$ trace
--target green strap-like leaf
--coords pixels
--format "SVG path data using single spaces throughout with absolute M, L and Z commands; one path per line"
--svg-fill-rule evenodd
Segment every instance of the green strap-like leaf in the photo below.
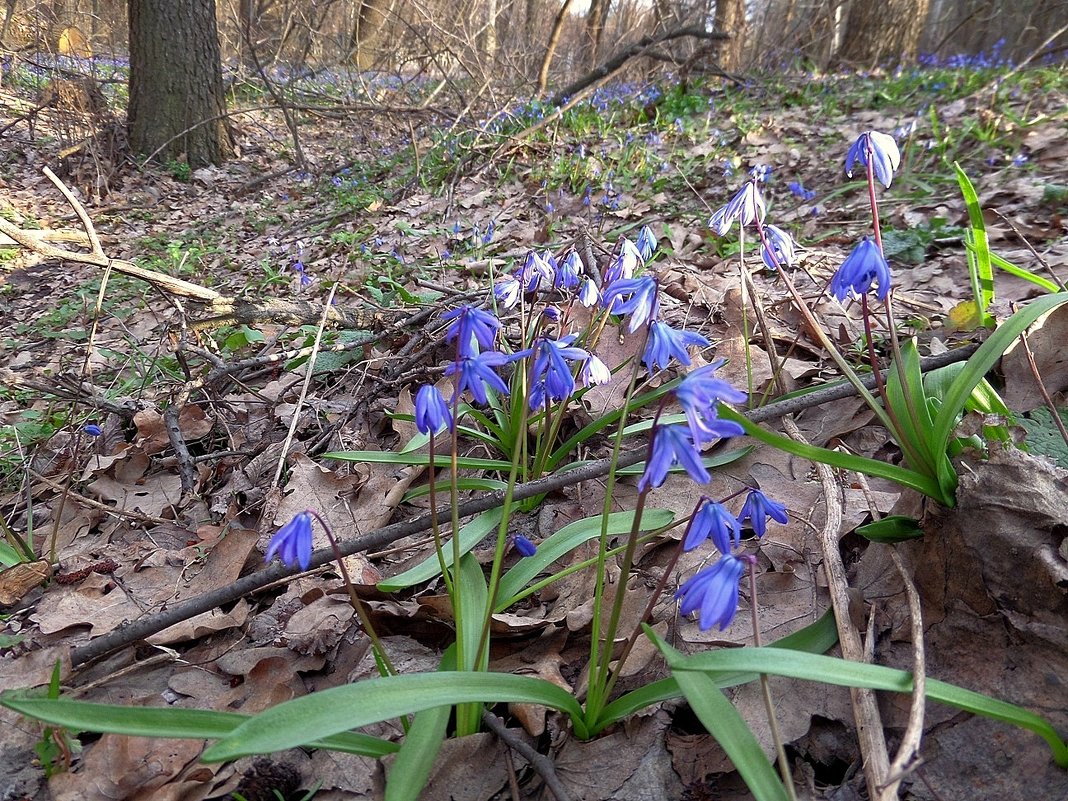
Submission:
M 749 436 L 792 454 L 836 467 L 888 479 L 903 486 L 910 487 L 930 497 L 943 500 L 940 488 L 934 480 L 916 471 L 871 459 L 804 444 L 766 430 L 728 407 L 720 405 L 719 416 L 739 423 Z
M 204 759 L 211 762 L 232 760 L 242 756 L 275 752 L 310 743 L 323 737 L 389 719 L 445 705 L 478 702 L 521 702 L 539 704 L 567 713 L 571 718 L 577 737 L 588 736 L 580 705 L 569 692 L 545 680 L 527 676 L 496 673 L 440 672 L 375 678 L 321 691 L 279 704 L 248 720 L 205 752 Z
M 721 746 L 757 801 L 789 801 L 789 795 L 751 730 L 732 703 L 727 699 L 712 677 L 704 673 L 688 671 L 677 671 L 675 677 L 681 690 L 690 706 L 707 730 Z
M 417 565 L 392 578 L 379 582 L 378 589 L 383 592 L 394 592 L 431 579 L 440 574 L 440 563 L 436 554 L 432 553 Z M 459 535 L 460 555 L 466 554 L 500 524 L 502 509 L 498 507 L 482 513 L 460 529 Z M 453 554 L 449 539 L 443 544 L 445 564 L 451 567 Z
M 1068 291 L 1037 298 L 1007 319 L 980 347 L 967 361 L 963 368 L 945 392 L 943 404 L 934 421 L 932 448 L 946 449 L 958 416 L 974 389 L 1018 337 L 1041 316 L 1068 301 Z
M 422 453 L 397 453 L 389 451 L 344 451 L 325 453 L 322 458 L 343 461 L 388 464 L 428 466 L 430 462 L 429 455 Z M 506 461 L 471 457 L 458 457 L 457 466 L 462 469 L 495 470 L 510 470 L 512 464 Z M 434 466 L 438 468 L 450 468 L 452 463 L 450 454 L 435 454 Z
M 854 662 L 826 656 L 769 648 L 746 648 L 703 653 L 671 661 L 672 671 L 701 671 L 713 676 L 744 671 L 754 671 L 838 685 L 908 693 L 912 691 L 912 676 L 908 672 L 878 665 Z M 1047 741 L 1058 766 L 1068 767 L 1068 746 L 1045 719 L 1021 707 L 943 682 L 929 678 L 926 682 L 926 698 L 993 719 L 1003 721 L 1034 732 Z
M 252 718 L 246 715 L 208 710 L 125 706 L 94 703 L 61 698 L 53 699 L 21 692 L 9 692 L 0 696 L 0 705 L 24 715 L 52 725 L 76 731 L 184 739 L 218 739 L 226 736 Z M 316 739 L 308 745 L 377 758 L 399 750 L 398 744 L 360 733 L 347 732 Z
M 587 541 L 601 535 L 601 516 L 597 515 L 570 523 L 538 544 L 536 553 L 532 556 L 522 559 L 501 578 L 498 593 L 499 601 L 494 611 L 501 612 L 515 602 L 515 596 L 533 579 L 540 573 L 548 569 L 551 564 Z M 651 530 L 668 525 L 674 518 L 674 512 L 664 509 L 646 509 L 642 517 L 643 530 Z M 620 535 L 629 533 L 633 523 L 634 511 L 610 513 L 608 523 L 608 535 Z
M 682 693 L 674 678 L 668 678 L 645 685 L 618 698 L 604 708 L 594 728 L 597 731 L 626 718 L 653 704 L 679 697 Z M 833 613 L 829 610 L 818 621 L 772 643 L 768 647 L 815 653 L 824 653 L 836 644 L 838 637 Z M 716 677 L 716 685 L 722 689 L 754 681 L 758 678 L 758 673 L 746 672 L 733 675 L 725 674 Z

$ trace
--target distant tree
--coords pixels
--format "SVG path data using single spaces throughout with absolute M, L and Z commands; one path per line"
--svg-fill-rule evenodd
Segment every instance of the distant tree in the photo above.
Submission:
M 606 20 L 611 6 L 611 0 L 591 0 L 586 19 L 585 27 L 587 44 L 588 48 L 586 61 L 589 66 L 594 66 L 598 63 L 601 56 L 601 49 Z
M 192 168 L 221 163 L 234 155 L 231 135 L 225 116 L 226 106 L 221 74 L 220 53 L 214 0 L 129 0 L 130 82 L 128 112 L 128 127 L 131 147 L 135 152 L 147 155 L 157 152 L 164 159 L 184 157 Z
M 359 0 L 352 37 L 353 60 L 362 71 L 373 68 L 378 60 L 377 45 L 385 29 L 392 0 Z
M 863 66 L 892 65 L 916 59 L 920 37 L 924 29 L 930 8 L 930 0 L 878 0 L 878 2 L 855 2 L 851 5 L 839 56 L 842 60 Z
M 728 72 L 740 71 L 742 64 L 746 41 L 745 0 L 716 0 L 715 9 L 714 30 L 728 34 L 730 38 L 720 43 L 717 49 L 718 66 Z

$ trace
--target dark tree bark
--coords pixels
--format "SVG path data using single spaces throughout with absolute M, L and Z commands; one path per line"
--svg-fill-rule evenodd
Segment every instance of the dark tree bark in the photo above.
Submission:
M 232 139 L 225 115 L 226 108 L 221 74 L 220 53 L 214 0 L 129 0 L 130 79 L 128 122 L 130 142 L 133 151 L 146 155 L 157 153 L 163 159 L 185 158 L 192 168 L 221 163 L 233 155 Z
M 839 55 L 842 60 L 864 66 L 891 66 L 916 59 L 919 41 L 930 9 L 930 0 L 878 0 L 878 2 L 854 2 L 850 8 L 845 36 Z

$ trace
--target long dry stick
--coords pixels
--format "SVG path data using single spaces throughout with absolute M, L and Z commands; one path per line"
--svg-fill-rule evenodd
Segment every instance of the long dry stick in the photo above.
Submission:
M 820 463 L 815 463 L 826 504 L 826 517 L 823 525 L 819 530 L 819 540 L 823 557 L 823 564 L 836 621 L 840 646 L 845 659 L 857 662 L 866 662 L 864 647 L 859 634 L 850 617 L 849 586 L 839 548 L 839 537 L 842 521 L 842 505 L 839 486 L 830 467 Z M 861 752 L 866 782 L 871 798 L 882 798 L 878 789 L 886 785 L 889 772 L 889 758 L 875 691 L 852 687 L 850 691 Z M 787 434 L 796 441 L 808 444 L 792 419 L 784 417 L 782 421 Z

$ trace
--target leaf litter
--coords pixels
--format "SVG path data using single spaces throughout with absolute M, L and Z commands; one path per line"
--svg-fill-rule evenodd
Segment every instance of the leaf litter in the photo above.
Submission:
M 67 583 L 0 572 L 6 634 L 19 638 L 0 658 L 0 687 L 42 685 L 73 646 L 257 570 L 269 534 L 298 511 L 315 507 L 346 539 L 425 507 L 401 499 L 427 477 L 420 468 L 322 461 L 325 450 L 394 448 L 412 436 L 412 425 L 387 414 L 412 412 L 409 386 L 435 378 L 437 322 L 410 337 L 400 332 L 319 365 L 308 404 L 297 409 L 303 368 L 290 357 L 239 376 L 181 407 L 176 424 L 197 457 L 195 499 L 185 498 L 164 412 L 190 377 L 189 353 L 230 359 L 307 345 L 310 329 L 266 323 L 243 336 L 249 344 L 228 353 L 207 332 L 195 334 L 197 352 L 177 342 L 180 312 L 129 278 L 110 279 L 88 362 L 86 345 L 101 277 L 92 267 L 54 263 L 22 250 L 5 267 L 2 419 L 11 426 L 50 419 L 27 456 L 32 513 L 19 482 L 4 486 L 7 524 L 54 544 L 59 571 L 81 579 Z M 840 185 L 840 149 L 862 129 L 892 130 L 913 115 L 908 109 L 863 111 L 816 122 L 808 109 L 759 108 L 757 126 L 740 107 L 725 116 L 712 112 L 653 149 L 669 173 L 690 173 L 697 192 L 634 184 L 615 188 L 618 204 L 595 218 L 579 192 L 560 191 L 548 213 L 541 150 L 531 148 L 513 163 L 458 177 L 452 194 L 412 187 L 365 198 L 346 193 L 343 163 L 376 153 L 381 134 L 323 119 L 301 131 L 306 155 L 343 184 L 289 173 L 244 192 L 251 178 L 286 165 L 272 138 L 282 119 L 266 112 L 240 133 L 243 158 L 181 182 L 160 171 L 128 176 L 109 197 L 88 205 L 109 254 L 227 290 L 317 298 L 337 279 L 339 302 L 383 309 L 416 301 L 434 304 L 477 290 L 533 246 L 559 247 L 590 228 L 600 253 L 642 221 L 663 227 L 665 317 L 706 334 L 744 386 L 745 333 L 734 259 L 705 234 L 702 217 L 731 192 L 734 179 L 719 177 L 723 157 L 776 166 L 775 212 L 805 246 L 801 265 L 817 279 L 805 292 L 842 343 L 858 337 L 858 312 L 821 292 L 864 218 L 862 191 L 799 201 L 784 190 L 789 179 L 821 189 Z M 1065 726 L 1062 684 L 1066 623 L 1062 473 L 997 451 L 962 483 L 962 505 L 927 524 L 938 536 L 905 546 L 925 598 L 931 674 L 1021 703 Z M 173 626 L 142 643 L 63 677 L 86 700 L 255 712 L 290 698 L 376 673 L 338 574 L 327 567 Z M 578 799 L 679 797 L 695 788 L 719 787 L 723 798 L 743 798 L 726 756 L 679 703 L 650 708 L 589 744 L 564 737 L 558 716 L 530 705 L 508 710 L 533 742 L 553 753 L 557 773 Z M 390 764 L 322 750 L 221 767 L 197 762 L 203 743 L 106 736 L 86 745 L 73 772 L 56 773 L 46 784 L 53 798 L 220 798 L 276 769 L 323 782 L 318 798 L 378 798 Z M 770 535 L 760 554 L 760 626 L 769 641 L 816 620 L 829 606 L 812 529 L 822 523 L 824 498 L 809 463 L 761 446 L 716 474 L 709 493 L 726 495 L 745 482 L 787 500 L 792 519 Z M 993 248 L 1011 261 L 1035 267 L 1034 247 L 1057 275 L 1068 276 L 1062 211 L 1049 211 L 1049 186 L 1065 186 L 1063 96 L 1044 97 L 1050 116 L 1006 137 L 1028 153 L 1033 172 L 973 157 L 968 166 L 980 189 Z M 582 692 L 593 578 L 582 570 L 495 617 L 493 669 L 532 674 Z M 929 712 L 933 750 L 923 771 L 946 800 L 979 776 L 1003 798 L 1054 797 L 1064 781 L 1035 743 L 982 720 Z M 431 553 L 425 539 L 415 536 L 376 556 L 347 557 L 347 566 L 401 670 L 433 671 L 450 631 L 451 612 L 435 584 L 386 596 L 374 585 Z M 782 727 L 814 784 L 828 782 L 828 766 L 857 760 L 847 693 L 837 688 L 777 678 L 771 684 Z M 963 244 L 931 235 L 916 266 L 894 265 L 900 294 L 924 343 L 966 339 L 946 322 L 951 308 L 969 297 Z M 841 547 L 851 559 L 860 602 L 871 605 L 880 662 L 909 667 L 907 613 L 882 549 L 846 534 Z M 447 742 L 423 797 L 495 799 L 508 787 L 503 743 L 483 734 Z M 38 168 L 53 156 L 46 143 L 22 137 L 22 160 L 6 179 L 5 201 L 19 221 L 63 229 L 70 213 Z M 804 386 L 828 372 L 772 276 L 755 276 L 792 386 Z M 797 422 L 812 442 L 892 456 L 885 435 L 852 399 L 807 411 Z M 746 644 L 753 639 L 745 590 L 742 612 L 730 630 L 703 633 L 679 616 L 668 593 L 654 612 L 657 630 L 687 652 Z M 953 190 L 886 206 L 891 227 L 902 231 L 966 225 L 966 209 Z M 553 495 L 527 525 L 541 537 L 602 509 L 604 486 L 590 482 Z M 625 616 L 637 622 L 679 532 L 647 545 L 629 581 L 611 571 L 612 591 L 626 590 Z M 844 533 L 895 506 L 899 492 L 877 483 L 870 494 L 843 477 Z M 1055 400 L 1063 404 L 1057 315 L 1028 338 Z M 1016 352 L 1004 360 L 1005 395 L 1020 412 L 1043 405 Z M 772 741 L 753 685 L 730 692 L 769 754 Z M 689 482 L 669 480 L 650 501 L 683 516 L 699 494 Z M 17 757 L 27 761 L 40 730 L 4 710 Z M 622 683 L 632 687 L 665 676 L 667 668 L 646 648 Z M 622 389 L 615 382 L 589 395 L 591 419 L 619 406 Z M 764 342 L 749 340 L 756 391 L 772 378 Z M 982 110 L 973 96 L 942 106 L 946 126 Z M 998 295 L 1015 301 L 1034 296 L 1034 287 L 999 274 Z M 599 145 L 560 127 L 557 156 Z M 691 552 L 672 568 L 671 590 L 705 558 Z M 604 181 L 607 155 L 581 164 L 587 182 Z M 614 492 L 618 508 L 633 508 L 634 482 L 623 479 Z M 903 697 L 886 697 L 891 726 L 903 725 Z M 636 354 L 626 339 L 605 361 L 620 365 Z M 292 266 L 300 259 L 315 281 L 305 290 Z M 282 445 L 294 414 L 296 441 L 288 454 Z M 79 432 L 90 419 L 103 429 L 98 439 Z M 4 89 L 4 108 L 16 108 L 16 97 Z M 580 547 L 559 565 L 593 553 Z M 906 796 L 927 799 L 920 782 Z

